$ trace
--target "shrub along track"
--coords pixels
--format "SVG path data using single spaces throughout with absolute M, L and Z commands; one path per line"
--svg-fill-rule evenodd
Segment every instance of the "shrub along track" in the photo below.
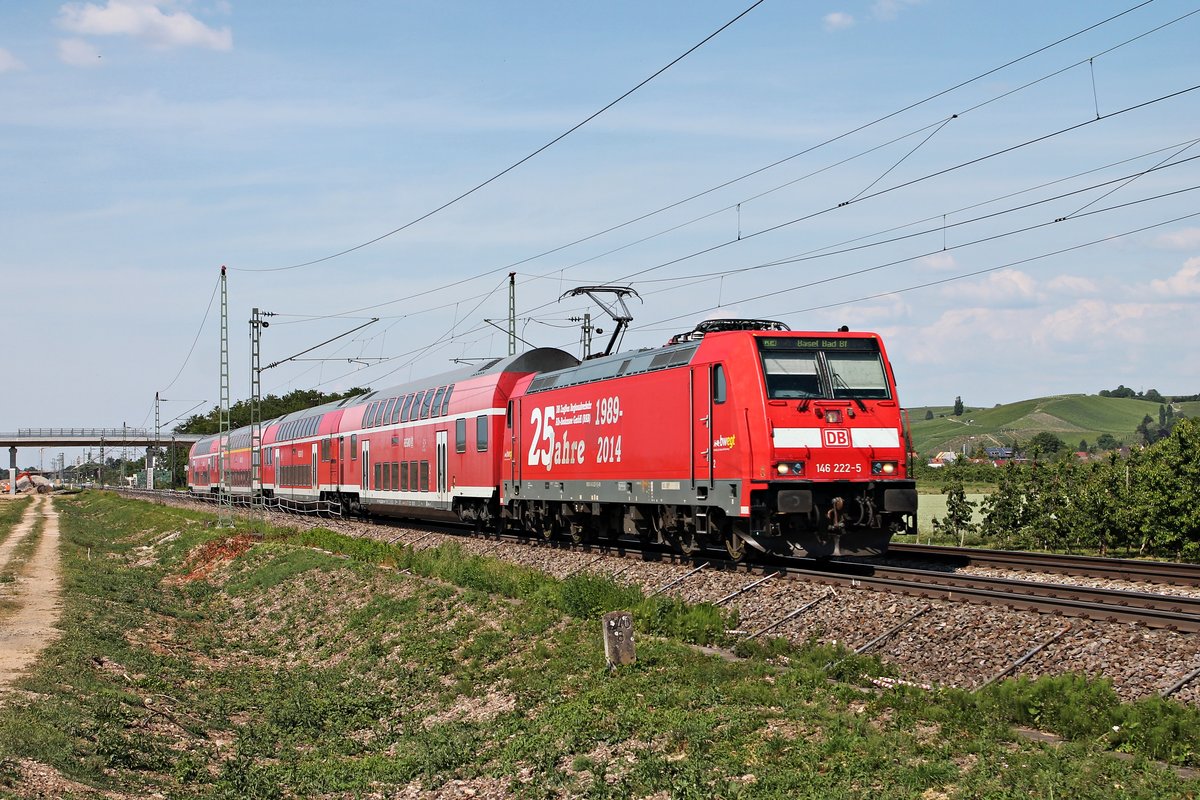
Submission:
M 916 683 L 975 689 L 1004 677 L 1075 673 L 1108 678 L 1123 701 L 1164 694 L 1192 704 L 1200 704 L 1200 636 L 1118 622 L 1074 619 L 996 604 L 980 605 L 930 597 L 908 596 L 862 587 L 833 586 L 780 576 L 763 581 L 760 575 L 711 568 L 699 570 L 690 562 L 631 560 L 595 549 L 548 546 L 519 546 L 489 538 L 450 535 L 442 528 L 415 523 L 408 526 L 294 515 L 289 523 L 299 527 L 325 527 L 350 536 L 362 536 L 421 549 L 456 540 L 466 552 L 534 567 L 560 578 L 586 571 L 640 588 L 646 595 L 660 594 L 693 603 L 711 603 L 738 610 L 741 633 L 748 637 L 783 637 L 798 644 L 809 640 L 839 644 L 863 654 L 874 655 L 895 667 L 902 679 Z
M 57 634 L 56 625 L 60 612 L 61 573 L 59 559 L 59 535 L 58 514 L 50 497 L 36 496 L 23 517 L 0 546 L 0 573 L 13 572 L 16 579 L 5 587 L 4 598 L 15 606 L 0 615 L 0 693 L 6 692 L 10 686 Z M 21 564 L 16 563 L 23 545 L 36 535 L 37 539 L 31 556 Z M 39 522 L 41 530 L 37 537 Z

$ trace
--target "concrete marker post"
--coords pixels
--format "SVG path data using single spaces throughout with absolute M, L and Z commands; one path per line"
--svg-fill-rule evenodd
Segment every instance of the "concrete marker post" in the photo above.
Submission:
M 625 666 L 635 663 L 636 658 L 633 633 L 632 614 L 624 611 L 605 613 L 602 624 L 604 639 L 605 656 L 609 669 L 614 669 L 618 666 Z

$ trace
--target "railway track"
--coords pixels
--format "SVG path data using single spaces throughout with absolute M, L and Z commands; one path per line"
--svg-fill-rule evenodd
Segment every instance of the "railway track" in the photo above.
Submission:
M 1146 560 L 1105 558 L 1093 556 L 1063 555 L 926 545 L 892 543 L 889 548 L 888 559 L 902 558 L 943 563 L 953 567 L 980 566 L 1025 571 L 1032 571 L 1183 586 L 1200 587 L 1200 565 Z
M 302 513 L 291 519 L 418 550 L 443 543 L 449 533 L 461 538 L 466 552 L 538 569 L 562 579 L 585 572 L 639 586 L 647 596 L 666 595 L 691 603 L 709 602 L 737 610 L 744 637 L 773 636 L 844 644 L 855 652 L 875 654 L 896 666 L 907 681 L 975 689 L 1007 676 L 1076 673 L 1107 677 L 1125 701 L 1153 695 L 1176 697 L 1186 703 L 1200 704 L 1200 647 L 1192 633 L 1200 628 L 1194 603 L 1171 596 L 1153 596 L 1139 609 L 1132 596 L 1154 592 L 1110 592 L 1103 596 L 1081 597 L 1087 587 L 1016 580 L 1013 585 L 983 584 L 978 575 L 948 575 L 944 569 L 910 575 L 885 573 L 883 565 L 824 563 L 732 564 L 719 551 L 692 557 L 642 548 L 630 542 L 582 545 L 512 533 L 501 541 L 493 534 L 463 537 L 464 529 L 426 523 L 324 519 Z M 169 502 L 171 492 L 129 494 Z M 539 545 L 513 548 L 512 539 Z M 1022 594 L 1032 586 L 1044 596 Z
M 679 580 L 703 569 L 740 572 L 764 576 L 773 573 L 783 577 L 849 588 L 865 588 L 935 600 L 993 605 L 1102 622 L 1128 623 L 1183 632 L 1200 632 L 1200 598 L 975 575 L 958 575 L 943 571 L 844 561 L 821 562 L 781 559 L 757 563 L 733 562 L 714 551 L 688 556 L 626 540 L 605 544 L 574 544 L 567 540 L 542 540 L 523 532 L 486 533 L 488 539 L 528 544 L 533 542 L 554 547 L 656 562 L 690 565 L 693 569 Z M 1147 581 L 1151 572 L 1133 573 L 1123 562 L 1109 571 L 1103 570 L 1104 559 L 1074 557 L 1057 560 L 1064 573 L 1074 558 L 1088 562 L 1078 574 L 1099 577 L 1136 574 L 1138 580 Z M 412 529 L 460 535 L 467 531 L 465 526 L 396 520 L 396 524 Z M 921 549 L 901 545 L 902 553 L 941 554 L 943 559 L 962 559 L 974 554 L 968 549 L 952 548 Z M 1021 563 L 1023 555 L 1052 561 L 1055 557 L 1000 551 L 981 551 L 989 556 L 996 553 L 996 564 Z M 144 490 L 129 492 L 138 495 L 150 494 Z M 1181 564 L 1166 564 L 1170 567 L 1189 567 Z M 1020 569 L 1030 569 L 1028 562 Z

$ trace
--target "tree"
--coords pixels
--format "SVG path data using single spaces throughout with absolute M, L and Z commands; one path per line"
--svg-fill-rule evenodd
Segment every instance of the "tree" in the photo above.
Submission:
M 1120 384 L 1116 390 L 1102 390 L 1099 394 L 1103 397 L 1126 398 L 1134 398 L 1137 396 L 1133 389 L 1126 387 Z
M 982 506 L 984 517 L 981 526 L 981 533 L 985 538 L 995 541 L 998 545 L 1005 546 L 1014 541 L 1017 532 L 1021 528 L 1025 499 L 1025 483 L 1023 470 L 1014 463 L 1010 462 L 999 472 L 996 490 L 983 499 Z
M 964 406 L 962 401 L 961 396 L 957 396 L 954 403 L 954 408 L 953 412 L 954 416 L 962 416 L 964 412 Z
M 1137 427 L 1135 431 L 1143 443 L 1148 446 L 1158 440 L 1159 436 L 1159 428 L 1155 428 L 1153 419 L 1150 415 L 1145 415 L 1142 421 Z
M 310 408 L 352 396 L 366 393 L 369 389 L 353 388 L 341 393 L 325 393 L 315 390 L 297 389 L 281 397 L 269 394 L 262 398 L 261 405 L 262 420 L 266 421 L 292 412 Z M 184 433 L 212 434 L 219 432 L 219 407 L 215 407 L 205 415 L 194 415 L 175 428 L 175 432 Z M 230 410 L 231 428 L 239 428 L 250 424 L 250 403 L 244 400 L 232 404 Z
M 1165 403 L 1165 398 L 1155 389 L 1148 389 L 1143 396 L 1143 399 L 1153 402 L 1161 403 Z
M 1056 454 L 1064 450 L 1067 446 L 1063 440 L 1053 433 L 1048 431 L 1043 431 L 1032 437 L 1028 445 L 1029 450 L 1036 453 L 1043 453 Z
M 1133 501 L 1142 535 L 1142 548 L 1168 555 L 1178 559 L 1194 560 L 1200 557 L 1200 420 L 1185 419 L 1179 422 L 1172 433 L 1146 451 L 1134 475 L 1135 495 Z
M 932 409 L 928 409 L 925 414 L 924 419 L 926 420 L 930 420 L 934 419 L 934 414 Z
M 1114 450 L 1120 447 L 1120 443 L 1115 437 L 1108 433 L 1103 433 L 1096 439 L 1096 446 L 1097 450 L 1104 451 Z
M 1088 443 L 1085 438 L 1080 441 L 1078 448 L 1078 452 L 1089 452 L 1090 450 Z
M 961 472 L 957 466 L 948 467 L 951 476 L 942 493 L 947 495 L 947 514 L 940 520 L 934 518 L 933 525 L 936 532 L 958 538 L 959 547 L 964 545 L 966 536 L 977 531 L 978 527 L 973 521 L 974 503 L 967 500 Z

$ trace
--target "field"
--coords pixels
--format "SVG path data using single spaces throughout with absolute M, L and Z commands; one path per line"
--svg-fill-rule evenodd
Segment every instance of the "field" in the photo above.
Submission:
M 1160 701 L 1121 707 L 1105 686 L 1067 678 L 996 685 L 976 695 L 871 686 L 881 665 L 828 647 L 790 647 L 779 641 L 721 651 L 696 644 L 730 644 L 719 611 L 653 599 L 599 578 L 555 579 L 518 567 L 467 555 L 455 545 L 418 552 L 325 532 L 273 528 L 216 530 L 211 515 L 122 500 L 90 491 L 73 500 L 60 500 L 65 585 L 63 635 L 0 707 L 0 797 L 223 798 L 343 797 L 852 798 L 1167 797 L 1200 793 L 1200 782 L 1147 758 L 1195 762 L 1200 743 L 1200 712 Z M 637 664 L 612 671 L 605 666 L 598 621 L 601 611 L 631 607 L 639 624 Z M 1070 739 L 1054 746 L 1016 735 L 1015 723 L 1060 732 Z M 1115 759 L 1111 747 L 1135 752 L 1133 760 Z
M 969 407 L 961 417 L 954 417 L 952 407 L 922 407 L 909 409 L 914 443 L 917 452 L 925 457 L 943 451 L 961 452 L 964 444 L 970 452 L 978 447 L 1011 447 L 1018 442 L 1026 442 L 1036 434 L 1045 431 L 1052 432 L 1074 449 L 1082 439 L 1093 445 L 1101 433 L 1109 433 L 1124 444 L 1135 442 L 1135 430 L 1147 415 L 1158 421 L 1159 404 L 1143 400 L 1082 395 L 1063 395 L 1023 401 L 987 409 Z M 1187 417 L 1200 414 L 1200 403 L 1181 404 Z M 927 410 L 933 412 L 934 419 L 925 420 Z

